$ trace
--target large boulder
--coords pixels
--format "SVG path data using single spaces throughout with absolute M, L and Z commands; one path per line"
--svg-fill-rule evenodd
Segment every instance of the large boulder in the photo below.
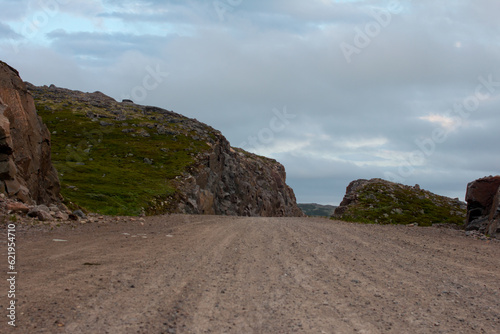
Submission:
M 28 204 L 37 203 L 50 203 L 59 201 L 59 191 L 60 187 L 57 173 L 51 162 L 50 133 L 36 112 L 34 101 L 25 84 L 21 79 L 18 72 L 8 65 L 0 61 L 0 193 L 5 193 L 7 197 L 17 199 Z
M 489 176 L 470 182 L 467 186 L 466 197 L 467 209 L 466 230 L 477 230 L 494 236 L 498 231 L 500 216 L 500 176 Z

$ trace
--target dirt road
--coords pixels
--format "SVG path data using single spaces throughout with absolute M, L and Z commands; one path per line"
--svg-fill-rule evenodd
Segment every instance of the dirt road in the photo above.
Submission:
M 31 230 L 18 232 L 17 328 L 8 328 L 6 316 L 1 316 L 0 333 L 321 333 L 500 333 L 500 243 L 480 241 L 465 237 L 462 232 L 444 229 L 397 226 L 362 225 L 307 218 L 249 218 L 172 215 L 147 218 L 143 221 L 83 225 L 73 230 L 63 227 L 50 231 Z M 0 311 L 6 315 L 6 293 L 2 292 Z M 6 259 L 5 243 L 2 243 L 2 254 Z M 8 288 L 2 279 L 2 291 Z

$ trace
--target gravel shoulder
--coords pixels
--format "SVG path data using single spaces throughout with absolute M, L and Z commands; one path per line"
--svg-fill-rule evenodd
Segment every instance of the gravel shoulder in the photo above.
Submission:
M 362 225 L 315 218 L 261 218 L 172 215 L 117 222 L 111 220 L 74 227 L 18 229 L 17 238 L 17 328 L 8 327 L 4 314 L 0 323 L 0 333 L 351 333 L 500 333 L 500 242 L 468 239 L 461 230 L 397 226 Z M 0 298 L 0 311 L 6 315 L 7 295 L 3 292 Z M 2 232 L 2 256 L 6 259 L 6 235 Z M 9 291 L 5 278 L 0 287 L 4 291 Z

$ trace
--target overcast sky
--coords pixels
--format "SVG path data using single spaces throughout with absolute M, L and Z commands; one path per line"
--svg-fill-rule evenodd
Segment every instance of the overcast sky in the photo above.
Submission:
M 100 91 L 118 100 L 128 98 L 137 103 L 162 107 L 202 121 L 221 131 L 232 145 L 276 159 L 285 165 L 289 184 L 294 188 L 298 201 L 336 205 L 340 202 L 350 181 L 361 178 L 381 178 L 421 187 L 441 195 L 464 198 L 467 183 L 483 176 L 499 174 L 500 164 L 500 26 L 498 19 L 500 0 L 412 0 L 402 1 L 362 0 L 206 0 L 167 1 L 67 0 L 0 0 L 0 58 L 19 70 L 23 79 L 37 85 L 51 85 L 91 92 Z

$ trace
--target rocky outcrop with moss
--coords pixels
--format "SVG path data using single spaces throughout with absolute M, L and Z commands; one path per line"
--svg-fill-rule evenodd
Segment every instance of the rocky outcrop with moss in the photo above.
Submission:
M 437 195 L 422 189 L 418 185 L 408 186 L 379 179 L 365 180 L 361 179 L 352 182 L 348 185 L 344 199 L 336 210 L 332 218 L 358 222 L 385 224 L 417 224 L 423 226 L 430 226 L 434 224 L 452 224 L 461 225 L 465 222 L 466 210 L 466 205 L 459 200 Z
M 46 204 L 59 202 L 59 181 L 55 170 L 51 162 L 50 133 L 37 114 L 32 96 L 28 92 L 25 84 L 21 79 L 18 72 L 6 64 L 0 61 L 0 192 L 9 198 L 15 199 L 28 204 Z
M 119 102 L 99 92 L 86 93 L 50 86 L 37 87 L 29 84 L 29 89 L 35 98 L 38 111 L 52 133 L 53 161 L 58 171 L 62 184 L 62 192 L 67 201 L 94 212 L 114 215 L 157 214 L 173 212 L 200 214 L 214 214 L 260 216 L 300 216 L 303 212 L 297 207 L 293 190 L 285 184 L 286 174 L 283 166 L 274 160 L 260 157 L 232 147 L 220 132 L 198 121 L 161 108 L 138 105 L 130 101 Z

